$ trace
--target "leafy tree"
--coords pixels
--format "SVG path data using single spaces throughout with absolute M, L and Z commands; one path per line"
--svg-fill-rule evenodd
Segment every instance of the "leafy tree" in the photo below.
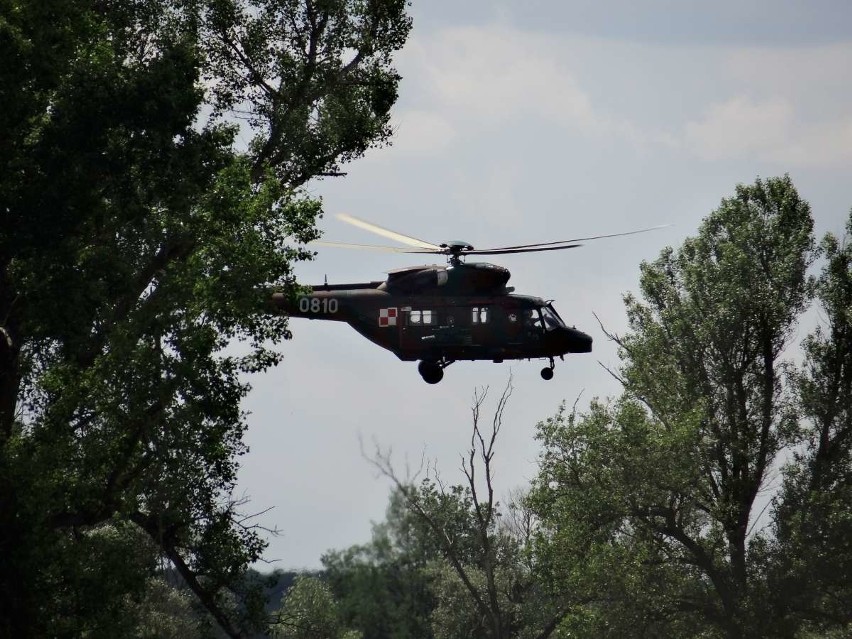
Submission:
M 395 490 L 391 495 L 385 521 L 374 526 L 372 539 L 369 543 L 327 553 L 322 558 L 324 568 L 322 576 L 338 600 L 339 609 L 346 625 L 359 630 L 365 639 L 426 639 L 432 636 L 430 616 L 435 604 L 427 569 L 434 557 L 431 544 L 424 545 L 416 536 L 416 529 L 405 506 L 403 496 Z
M 780 359 L 795 330 L 797 319 L 811 301 L 813 283 L 806 271 L 816 256 L 809 207 L 798 195 L 788 176 L 741 185 L 704 221 L 696 237 L 688 239 L 679 250 L 666 249 L 656 261 L 641 265 L 642 301 L 628 295 L 626 301 L 631 331 L 624 337 L 613 336 L 621 347 L 624 396 L 613 405 L 596 404 L 582 417 L 559 415 L 539 428 L 544 450 L 533 501 L 544 523 L 539 549 L 558 583 L 595 600 L 577 622 L 590 623 L 596 635 L 623 636 L 643 627 L 646 634 L 673 636 L 788 636 L 796 630 L 779 608 L 768 605 L 769 536 L 761 525 L 761 496 L 773 468 L 796 441 L 798 424 L 794 392 L 786 380 L 790 367 Z
M 315 577 L 304 575 L 298 577 L 285 596 L 276 623 L 273 628 L 273 636 L 285 639 L 359 639 L 362 635 L 356 631 L 346 630 L 342 624 L 337 604 L 327 584 Z
M 653 513 L 663 512 L 657 503 L 680 503 L 668 493 L 690 482 L 683 456 L 691 454 L 694 439 L 688 426 L 663 433 L 639 403 L 626 398 L 612 405 L 594 401 L 585 414 L 561 411 L 537 427 L 544 450 L 541 459 L 541 470 L 527 501 L 540 519 L 532 550 L 543 587 L 553 590 L 555 597 L 572 604 L 554 636 L 563 637 L 704 637 L 709 625 L 704 614 L 715 614 L 710 583 L 685 552 L 647 521 Z M 706 522 L 688 520 L 684 513 L 675 523 L 697 537 L 706 526 Z
M 172 586 L 161 576 L 154 576 L 147 582 L 144 597 L 135 607 L 128 607 L 122 619 L 137 619 L 136 626 L 123 636 L 145 639 L 202 639 L 205 635 L 205 618 L 199 614 L 190 591 Z M 113 625 L 113 631 L 118 630 Z
M 852 233 L 851 215 L 846 227 L 847 235 L 843 244 L 830 234 L 822 242 L 826 262 L 816 286 L 825 327 L 819 327 L 804 341 L 805 361 L 797 381 L 800 409 L 804 419 L 801 425 L 802 446 L 785 469 L 783 486 L 775 516 L 777 565 L 772 586 L 779 600 L 776 606 L 791 608 L 809 626 L 817 630 L 830 629 L 843 633 L 852 629 L 852 610 L 848 604 L 852 599 L 852 246 L 848 243 Z
M 292 262 L 311 257 L 302 244 L 316 237 L 315 222 L 321 207 L 301 187 L 316 176 L 339 174 L 341 165 L 386 141 L 399 79 L 390 60 L 411 28 L 403 0 L 57 0 L 48 2 L 1 0 L 0 9 L 0 427 L 0 636 L 97 636 L 100 620 L 152 575 L 151 563 L 128 561 L 91 535 L 106 523 L 143 529 L 230 636 L 242 635 L 241 624 L 223 589 L 236 582 L 264 545 L 231 498 L 246 423 L 238 404 L 249 390 L 240 374 L 273 366 L 281 355 L 268 344 L 289 336 L 285 319 L 265 311 L 271 286 L 294 294 Z M 96 591 L 77 587 L 100 572 L 117 575 L 111 587 Z M 234 338 L 249 344 L 247 353 L 238 357 L 222 350 Z

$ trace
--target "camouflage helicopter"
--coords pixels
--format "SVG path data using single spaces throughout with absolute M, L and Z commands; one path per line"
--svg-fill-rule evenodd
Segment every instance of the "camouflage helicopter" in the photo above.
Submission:
M 464 261 L 469 255 L 496 255 L 561 250 L 579 247 L 581 241 L 643 233 L 660 227 L 567 240 L 477 250 L 467 242 L 457 241 L 435 244 L 395 232 L 346 214 L 339 214 L 338 219 L 406 246 L 396 247 L 319 241 L 313 244 L 349 248 L 367 248 L 400 253 L 442 255 L 448 259 L 445 265 L 410 266 L 389 271 L 387 280 L 346 284 L 325 284 L 308 287 L 309 292 L 292 299 L 281 293 L 273 294 L 273 304 L 279 311 L 295 317 L 345 322 L 370 341 L 392 352 L 402 361 L 419 361 L 418 370 L 424 381 L 432 385 L 440 382 L 448 365 L 460 360 L 490 360 L 496 363 L 514 359 L 546 359 L 550 364 L 541 370 L 542 379 L 549 380 L 554 376 L 555 358 L 570 353 L 587 353 L 592 351 L 592 337 L 564 322 L 550 301 L 534 296 L 515 294 L 513 287 L 506 287 L 511 274 L 506 268 L 489 263 Z

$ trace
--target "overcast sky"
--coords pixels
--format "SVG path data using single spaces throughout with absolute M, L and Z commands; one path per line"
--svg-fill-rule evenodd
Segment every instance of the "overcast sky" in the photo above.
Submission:
M 802 196 L 811 203 L 818 233 L 842 232 L 852 201 L 852 4 L 845 0 L 718 0 L 712 3 L 684 0 L 512 0 L 413 0 L 414 29 L 396 64 L 404 80 L 394 114 L 396 137 L 392 147 L 374 150 L 347 168 L 348 176 L 315 183 L 309 189 L 325 201 L 325 239 L 361 243 L 384 242 L 333 218 L 336 212 L 349 213 L 431 242 L 462 239 L 480 248 L 616 232 L 668 223 L 674 226 L 640 236 L 600 240 L 573 251 L 500 257 L 518 292 L 551 299 L 565 320 L 594 336 L 594 352 L 558 361 L 553 381 L 540 379 L 541 362 L 456 362 L 437 386 L 424 384 L 415 367 L 362 338 L 345 324 L 293 319 L 293 340 L 282 345 L 286 360 L 276 369 L 252 378 L 253 389 L 248 399 L 250 453 L 244 457 L 239 489 L 251 496 L 253 510 L 271 509 L 258 522 L 282 530 L 265 555 L 278 568 L 316 568 L 324 551 L 369 541 L 371 521 L 382 521 L 390 487 L 362 457 L 359 440 L 392 448 L 399 467 L 434 459 L 446 480 L 459 481 L 460 454 L 469 446 L 471 399 L 476 388 L 489 386 L 495 399 L 512 373 L 514 388 L 495 456 L 499 493 L 524 485 L 536 472 L 535 424 L 554 414 L 561 402 L 617 395 L 619 388 L 602 366 L 618 367 L 617 351 L 604 337 L 593 314 L 611 331 L 623 332 L 627 324 L 621 295 L 637 288 L 639 262 L 654 259 L 665 246 L 678 246 L 738 183 L 789 173 Z M 303 284 L 383 280 L 385 271 L 415 263 L 417 257 L 326 248 L 297 271 Z

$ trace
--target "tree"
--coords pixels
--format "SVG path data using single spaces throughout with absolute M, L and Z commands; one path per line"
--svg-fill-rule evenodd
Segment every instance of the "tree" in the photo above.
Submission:
M 493 460 L 504 411 L 512 390 L 511 379 L 497 403 L 490 429 L 483 430 L 480 424 L 481 410 L 487 395 L 487 390 L 475 393 L 472 411 L 471 447 L 462 458 L 462 471 L 466 479 L 464 484 L 448 485 L 437 476 L 424 478 L 418 486 L 403 480 L 395 473 L 389 453 L 377 452 L 372 461 L 382 473 L 390 479 L 407 512 L 403 520 L 413 544 L 428 560 L 425 569 L 436 605 L 431 614 L 433 635 L 439 639 L 464 636 L 497 638 L 522 637 L 545 639 L 551 635 L 571 604 L 551 597 L 550 593 L 539 587 L 538 577 L 527 553 L 531 527 L 502 525 L 500 505 L 495 497 Z M 513 517 L 515 524 L 524 517 Z
M 594 400 L 586 413 L 560 411 L 537 427 L 543 450 L 540 471 L 526 502 L 541 520 L 534 537 L 533 552 L 542 584 L 558 598 L 572 603 L 555 636 L 588 637 L 715 637 L 705 616 L 717 614 L 710 583 L 683 549 L 655 526 L 653 515 L 664 512 L 662 504 L 679 507 L 681 502 L 673 493 L 691 484 L 689 457 L 695 442 L 688 422 L 670 432 L 661 432 L 641 404 L 626 398 L 609 405 Z M 682 506 L 675 525 L 696 536 L 706 529 L 706 522 L 688 516 Z
M 686 240 L 679 250 L 666 249 L 655 262 L 641 264 L 641 300 L 626 296 L 630 331 L 625 337 L 611 336 L 619 343 L 623 365 L 617 376 L 624 386 L 624 396 L 612 405 L 597 403 L 582 417 L 560 415 L 539 427 L 544 449 L 534 502 L 544 523 L 539 545 L 562 582 L 598 595 L 594 610 L 607 610 L 601 632 L 616 637 L 638 619 L 646 623 L 646 632 L 671 636 L 790 636 L 796 629 L 778 608 L 773 608 L 766 589 L 770 538 L 759 516 L 769 500 L 763 493 L 773 468 L 796 441 L 798 423 L 793 390 L 787 381 L 790 365 L 781 360 L 800 316 L 811 300 L 813 284 L 806 271 L 816 256 L 810 211 L 787 176 L 741 185 L 702 224 L 697 237 Z
M 430 545 L 424 546 L 417 535 L 401 493 L 393 491 L 390 498 L 385 521 L 374 525 L 372 538 L 369 543 L 326 553 L 322 558 L 323 568 L 322 577 L 328 584 L 337 599 L 342 618 L 347 627 L 358 629 L 365 639 L 428 639 L 431 635 L 431 614 L 435 604 L 428 567 L 435 556 Z
M 848 243 L 852 232 L 852 219 L 850 215 L 844 242 L 829 234 L 822 242 L 825 264 L 817 284 L 817 294 L 825 323 L 805 339 L 805 361 L 796 381 L 800 410 L 804 418 L 800 426 L 802 444 L 784 470 L 784 486 L 778 498 L 774 520 L 776 537 L 773 592 L 778 593 L 778 606 L 788 607 L 810 628 L 848 633 L 852 624 L 852 614 L 847 603 L 852 599 L 852 433 L 852 246 Z
M 291 263 L 312 256 L 302 245 L 315 237 L 320 206 L 302 188 L 313 177 L 340 174 L 340 166 L 390 138 L 389 113 L 400 81 L 390 62 L 411 28 L 403 0 L 57 0 L 51 3 L 3 0 L 0 9 L 0 413 L 0 636 L 92 635 L 97 624 L 86 610 L 106 609 L 151 575 L 152 566 L 129 563 L 110 553 L 91 559 L 85 551 L 93 530 L 110 521 L 142 528 L 231 637 L 243 634 L 223 595 L 265 545 L 229 494 L 234 484 L 246 421 L 238 405 L 249 389 L 240 374 L 265 370 L 281 357 L 268 343 L 288 337 L 286 319 L 266 312 L 270 288 L 296 293 Z M 127 571 L 127 578 L 85 606 L 69 584 L 93 570 Z M 222 350 L 234 338 L 248 343 L 248 353 L 237 357 Z
M 285 596 L 273 627 L 273 636 L 285 639 L 359 639 L 362 635 L 355 631 L 344 629 L 337 603 L 327 584 L 316 577 L 303 575 L 298 577 Z
M 135 607 L 128 606 L 121 619 L 137 619 L 136 627 L 122 635 L 144 639 L 202 639 L 205 635 L 205 619 L 196 609 L 191 593 L 186 589 L 177 588 L 171 585 L 161 576 L 155 576 L 147 582 L 144 597 Z M 116 634 L 118 630 L 113 623 L 112 630 Z

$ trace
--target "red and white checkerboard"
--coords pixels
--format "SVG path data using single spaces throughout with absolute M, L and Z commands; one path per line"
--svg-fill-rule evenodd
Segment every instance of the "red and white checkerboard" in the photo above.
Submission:
M 397 319 L 398 309 L 394 306 L 389 308 L 383 308 L 379 309 L 379 327 L 396 326 L 397 324 Z

